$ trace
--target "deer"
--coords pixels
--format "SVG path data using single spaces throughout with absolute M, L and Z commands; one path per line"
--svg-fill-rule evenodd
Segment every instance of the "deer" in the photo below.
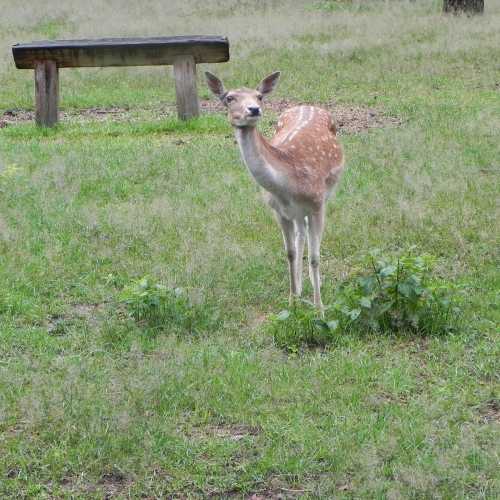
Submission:
M 265 200 L 273 211 L 281 228 L 288 265 L 290 284 L 289 302 L 291 306 L 302 293 L 302 274 L 304 246 L 307 236 L 309 273 L 314 295 L 314 304 L 324 317 L 324 308 L 321 297 L 320 260 L 320 248 L 325 222 L 325 206 L 337 186 L 344 168 L 344 154 L 337 137 L 337 130 L 330 112 L 320 107 L 304 105 L 294 106 L 284 111 L 279 117 L 274 136 L 268 140 L 257 130 L 257 124 L 262 117 L 263 100 L 276 88 L 281 73 L 277 71 L 265 77 L 255 89 L 243 88 L 226 90 L 221 80 L 208 70 L 205 74 L 208 87 L 227 109 L 229 121 L 233 128 L 243 161 L 252 177 L 262 189 Z

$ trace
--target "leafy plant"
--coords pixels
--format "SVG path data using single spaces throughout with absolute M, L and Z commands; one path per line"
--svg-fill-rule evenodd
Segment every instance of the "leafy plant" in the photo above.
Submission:
M 447 333 L 458 326 L 461 315 L 456 296 L 457 287 L 452 285 L 437 277 L 433 272 L 435 265 L 435 259 L 428 255 L 413 255 L 411 249 L 408 253 L 391 256 L 382 256 L 379 251 L 375 251 L 363 259 L 361 270 L 339 285 L 334 292 L 335 298 L 333 304 L 325 308 L 325 319 L 320 319 L 316 309 L 302 301 L 290 310 L 285 310 L 271 318 L 268 328 L 278 346 L 295 352 L 301 346 L 327 345 L 333 341 L 339 333 L 352 331 L 360 333 L 365 332 L 409 332 L 426 335 Z
M 126 307 L 130 315 L 141 324 L 157 331 L 180 332 L 191 334 L 213 329 L 218 324 L 218 317 L 213 308 L 199 300 L 194 299 L 193 294 L 189 295 L 185 289 L 179 288 L 170 288 L 163 284 L 155 282 L 146 276 L 124 287 L 120 296 L 120 300 Z
M 457 287 L 438 278 L 433 272 L 436 261 L 431 255 L 412 255 L 413 249 L 406 253 L 390 257 L 382 256 L 377 249 L 364 259 L 365 270 L 339 286 L 338 298 L 332 305 L 344 330 L 350 328 L 375 331 L 391 331 L 395 332 L 408 331 L 424 334 L 437 334 L 444 333 L 455 327 L 461 312 L 456 301 Z
M 283 310 L 278 314 L 271 317 L 268 326 L 268 330 L 273 337 L 277 346 L 294 353 L 298 352 L 301 346 L 316 347 L 323 347 L 333 342 L 338 325 L 338 321 L 334 320 L 326 321 L 318 317 L 318 312 L 316 308 L 308 302 L 302 300 L 296 302 L 292 308 Z

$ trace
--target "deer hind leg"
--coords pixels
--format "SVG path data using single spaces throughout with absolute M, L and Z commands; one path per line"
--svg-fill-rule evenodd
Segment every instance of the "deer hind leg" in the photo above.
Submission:
M 322 208 L 319 212 L 308 216 L 308 246 L 309 268 L 309 273 L 314 292 L 314 303 L 319 309 L 322 315 L 324 310 L 321 298 L 321 284 L 319 268 L 320 262 L 320 249 L 321 241 L 324 225 L 324 212 Z
M 285 250 L 287 255 L 290 280 L 290 304 L 292 304 L 294 299 L 298 294 L 297 271 L 297 253 L 294 222 L 285 218 L 278 214 L 277 217 L 282 229 Z
M 297 261 L 296 268 L 296 273 L 297 295 L 300 296 L 302 292 L 302 284 L 303 262 L 304 247 L 305 243 L 306 233 L 306 222 L 304 218 L 295 220 L 296 240 L 296 248 L 297 252 L 296 261 Z

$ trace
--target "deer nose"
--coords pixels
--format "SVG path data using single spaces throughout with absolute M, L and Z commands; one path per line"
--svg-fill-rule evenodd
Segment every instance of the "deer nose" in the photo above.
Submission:
M 259 116 L 261 112 L 260 107 L 254 106 L 250 106 L 247 108 L 250 114 L 250 116 Z

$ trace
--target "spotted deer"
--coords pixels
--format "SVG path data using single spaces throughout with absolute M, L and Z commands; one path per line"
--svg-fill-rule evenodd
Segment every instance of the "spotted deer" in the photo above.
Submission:
M 275 212 L 282 231 L 288 261 L 290 280 L 290 303 L 302 293 L 302 265 L 305 239 L 307 234 L 309 265 L 309 274 L 314 292 L 314 304 L 324 313 L 320 290 L 320 249 L 325 217 L 325 205 L 339 180 L 343 169 L 344 159 L 342 149 L 337 139 L 335 125 L 329 112 L 318 107 L 301 105 L 286 110 L 279 118 L 274 136 L 269 141 L 255 128 L 262 115 L 262 100 L 277 87 L 280 72 L 273 73 L 262 80 L 256 90 L 245 88 L 226 91 L 221 80 L 211 73 L 206 71 L 206 80 L 209 88 L 227 108 L 229 121 L 233 127 L 243 160 L 254 179 L 263 188 L 265 200 Z

